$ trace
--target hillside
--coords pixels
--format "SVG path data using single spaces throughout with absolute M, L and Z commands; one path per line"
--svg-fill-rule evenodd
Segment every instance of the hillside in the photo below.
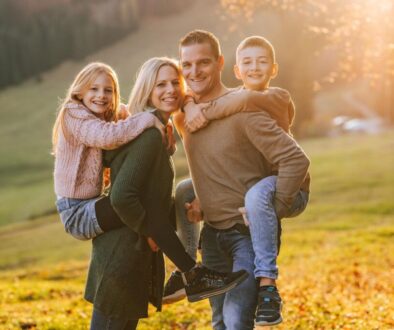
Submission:
M 0 171 L 0 225 L 25 221 L 54 211 L 54 199 L 52 177 L 53 159 L 51 155 L 51 130 L 55 117 L 57 105 L 77 72 L 89 61 L 103 61 L 114 67 L 119 76 L 123 98 L 127 99 L 138 67 L 149 57 L 166 55 L 176 57 L 178 40 L 187 32 L 196 28 L 209 29 L 221 39 L 223 51 L 227 58 L 227 66 L 230 70 L 233 64 L 234 51 L 242 36 L 261 33 L 252 23 L 245 22 L 242 32 L 230 31 L 231 23 L 221 18 L 221 9 L 216 1 L 200 0 L 187 10 L 163 18 L 155 17 L 142 22 L 139 30 L 118 43 L 91 56 L 80 62 L 66 62 L 55 69 L 43 75 L 41 82 L 29 81 L 19 86 L 0 91 Z M 269 14 L 264 14 L 264 34 L 270 36 L 278 33 L 274 27 L 275 20 Z
M 367 330 L 394 329 L 394 290 L 392 284 L 394 273 L 394 255 L 389 252 L 394 250 L 394 172 L 394 153 L 394 131 L 378 136 L 347 136 L 334 139 L 317 139 L 305 141 L 301 144 L 312 159 L 312 197 L 307 211 L 296 219 L 284 220 L 283 243 L 279 261 L 281 275 L 279 281 L 285 303 L 283 324 L 277 330 Z M 82 299 L 91 243 L 77 241 L 65 234 L 57 216 L 47 216 L 30 223 L 19 224 L 0 228 L 0 328 L 5 330 L 28 329 L 52 330 L 87 329 L 92 307 Z M 209 305 L 206 301 L 190 305 L 186 301 L 165 307 L 162 313 L 151 312 L 151 318 L 140 323 L 139 330 L 208 330 L 210 317 Z M 179 163 L 177 168 L 184 171 L 184 166 Z

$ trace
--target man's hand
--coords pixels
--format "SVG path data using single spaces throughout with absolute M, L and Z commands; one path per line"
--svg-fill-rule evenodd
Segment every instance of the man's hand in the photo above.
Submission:
M 196 198 L 190 203 L 185 203 L 185 208 L 187 212 L 187 217 L 190 223 L 197 223 L 203 220 L 203 213 L 200 207 L 200 203 L 198 199 Z
M 192 133 L 204 127 L 208 124 L 208 120 L 207 119 L 203 113 L 203 110 L 208 107 L 207 103 L 196 104 L 193 102 L 189 102 L 184 106 L 185 118 L 184 125 L 187 131 L 191 133 Z
M 247 218 L 247 213 L 245 207 L 241 207 L 237 209 L 239 210 L 238 211 L 242 214 L 244 222 L 246 226 L 249 226 L 250 224 Z
M 147 242 L 150 248 L 153 252 L 157 252 L 159 251 L 159 247 L 158 246 L 152 238 L 148 237 L 147 238 Z

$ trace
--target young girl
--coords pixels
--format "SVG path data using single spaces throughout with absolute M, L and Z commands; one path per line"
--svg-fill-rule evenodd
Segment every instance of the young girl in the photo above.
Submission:
M 91 239 L 104 232 L 122 226 L 122 222 L 110 206 L 108 197 L 102 197 L 103 179 L 102 149 L 107 150 L 114 149 L 134 139 L 149 127 L 155 127 L 164 132 L 164 126 L 155 116 L 149 113 L 142 113 L 127 117 L 127 111 L 120 112 L 120 96 L 118 80 L 116 74 L 112 68 L 102 63 L 90 63 L 79 72 L 71 85 L 61 106 L 53 130 L 53 152 L 55 156 L 55 167 L 54 174 L 55 192 L 57 196 L 57 208 L 66 231 L 74 237 L 81 240 Z

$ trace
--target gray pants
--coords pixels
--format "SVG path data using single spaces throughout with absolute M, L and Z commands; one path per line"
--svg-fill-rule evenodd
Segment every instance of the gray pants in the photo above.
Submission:
M 56 202 L 56 206 L 62 222 L 65 228 L 65 231 L 75 238 L 82 240 L 87 240 L 92 239 L 103 233 L 103 232 L 98 223 L 95 208 L 96 201 L 102 197 L 90 199 L 76 199 L 63 197 L 59 197 Z

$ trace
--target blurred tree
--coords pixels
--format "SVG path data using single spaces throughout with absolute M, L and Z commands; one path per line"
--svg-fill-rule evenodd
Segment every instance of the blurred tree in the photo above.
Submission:
M 291 26 L 301 33 L 298 38 L 313 38 L 315 42 L 313 47 L 310 51 L 312 56 L 319 56 L 328 50 L 336 54 L 337 60 L 331 71 L 309 83 L 313 83 L 313 90 L 317 91 L 331 84 L 341 82 L 350 82 L 361 78 L 368 81 L 373 92 L 376 96 L 377 110 L 387 121 L 394 123 L 394 2 L 390 0 L 381 0 L 377 2 L 373 0 L 351 0 L 347 1 L 339 0 L 221 0 L 222 5 L 230 17 L 244 16 L 248 19 L 253 19 L 255 12 L 262 9 L 274 10 L 285 15 L 298 17 L 298 23 Z M 304 82 L 308 80 L 302 74 L 306 68 L 304 67 L 299 69 L 293 79 Z M 291 50 L 295 47 L 292 41 Z

